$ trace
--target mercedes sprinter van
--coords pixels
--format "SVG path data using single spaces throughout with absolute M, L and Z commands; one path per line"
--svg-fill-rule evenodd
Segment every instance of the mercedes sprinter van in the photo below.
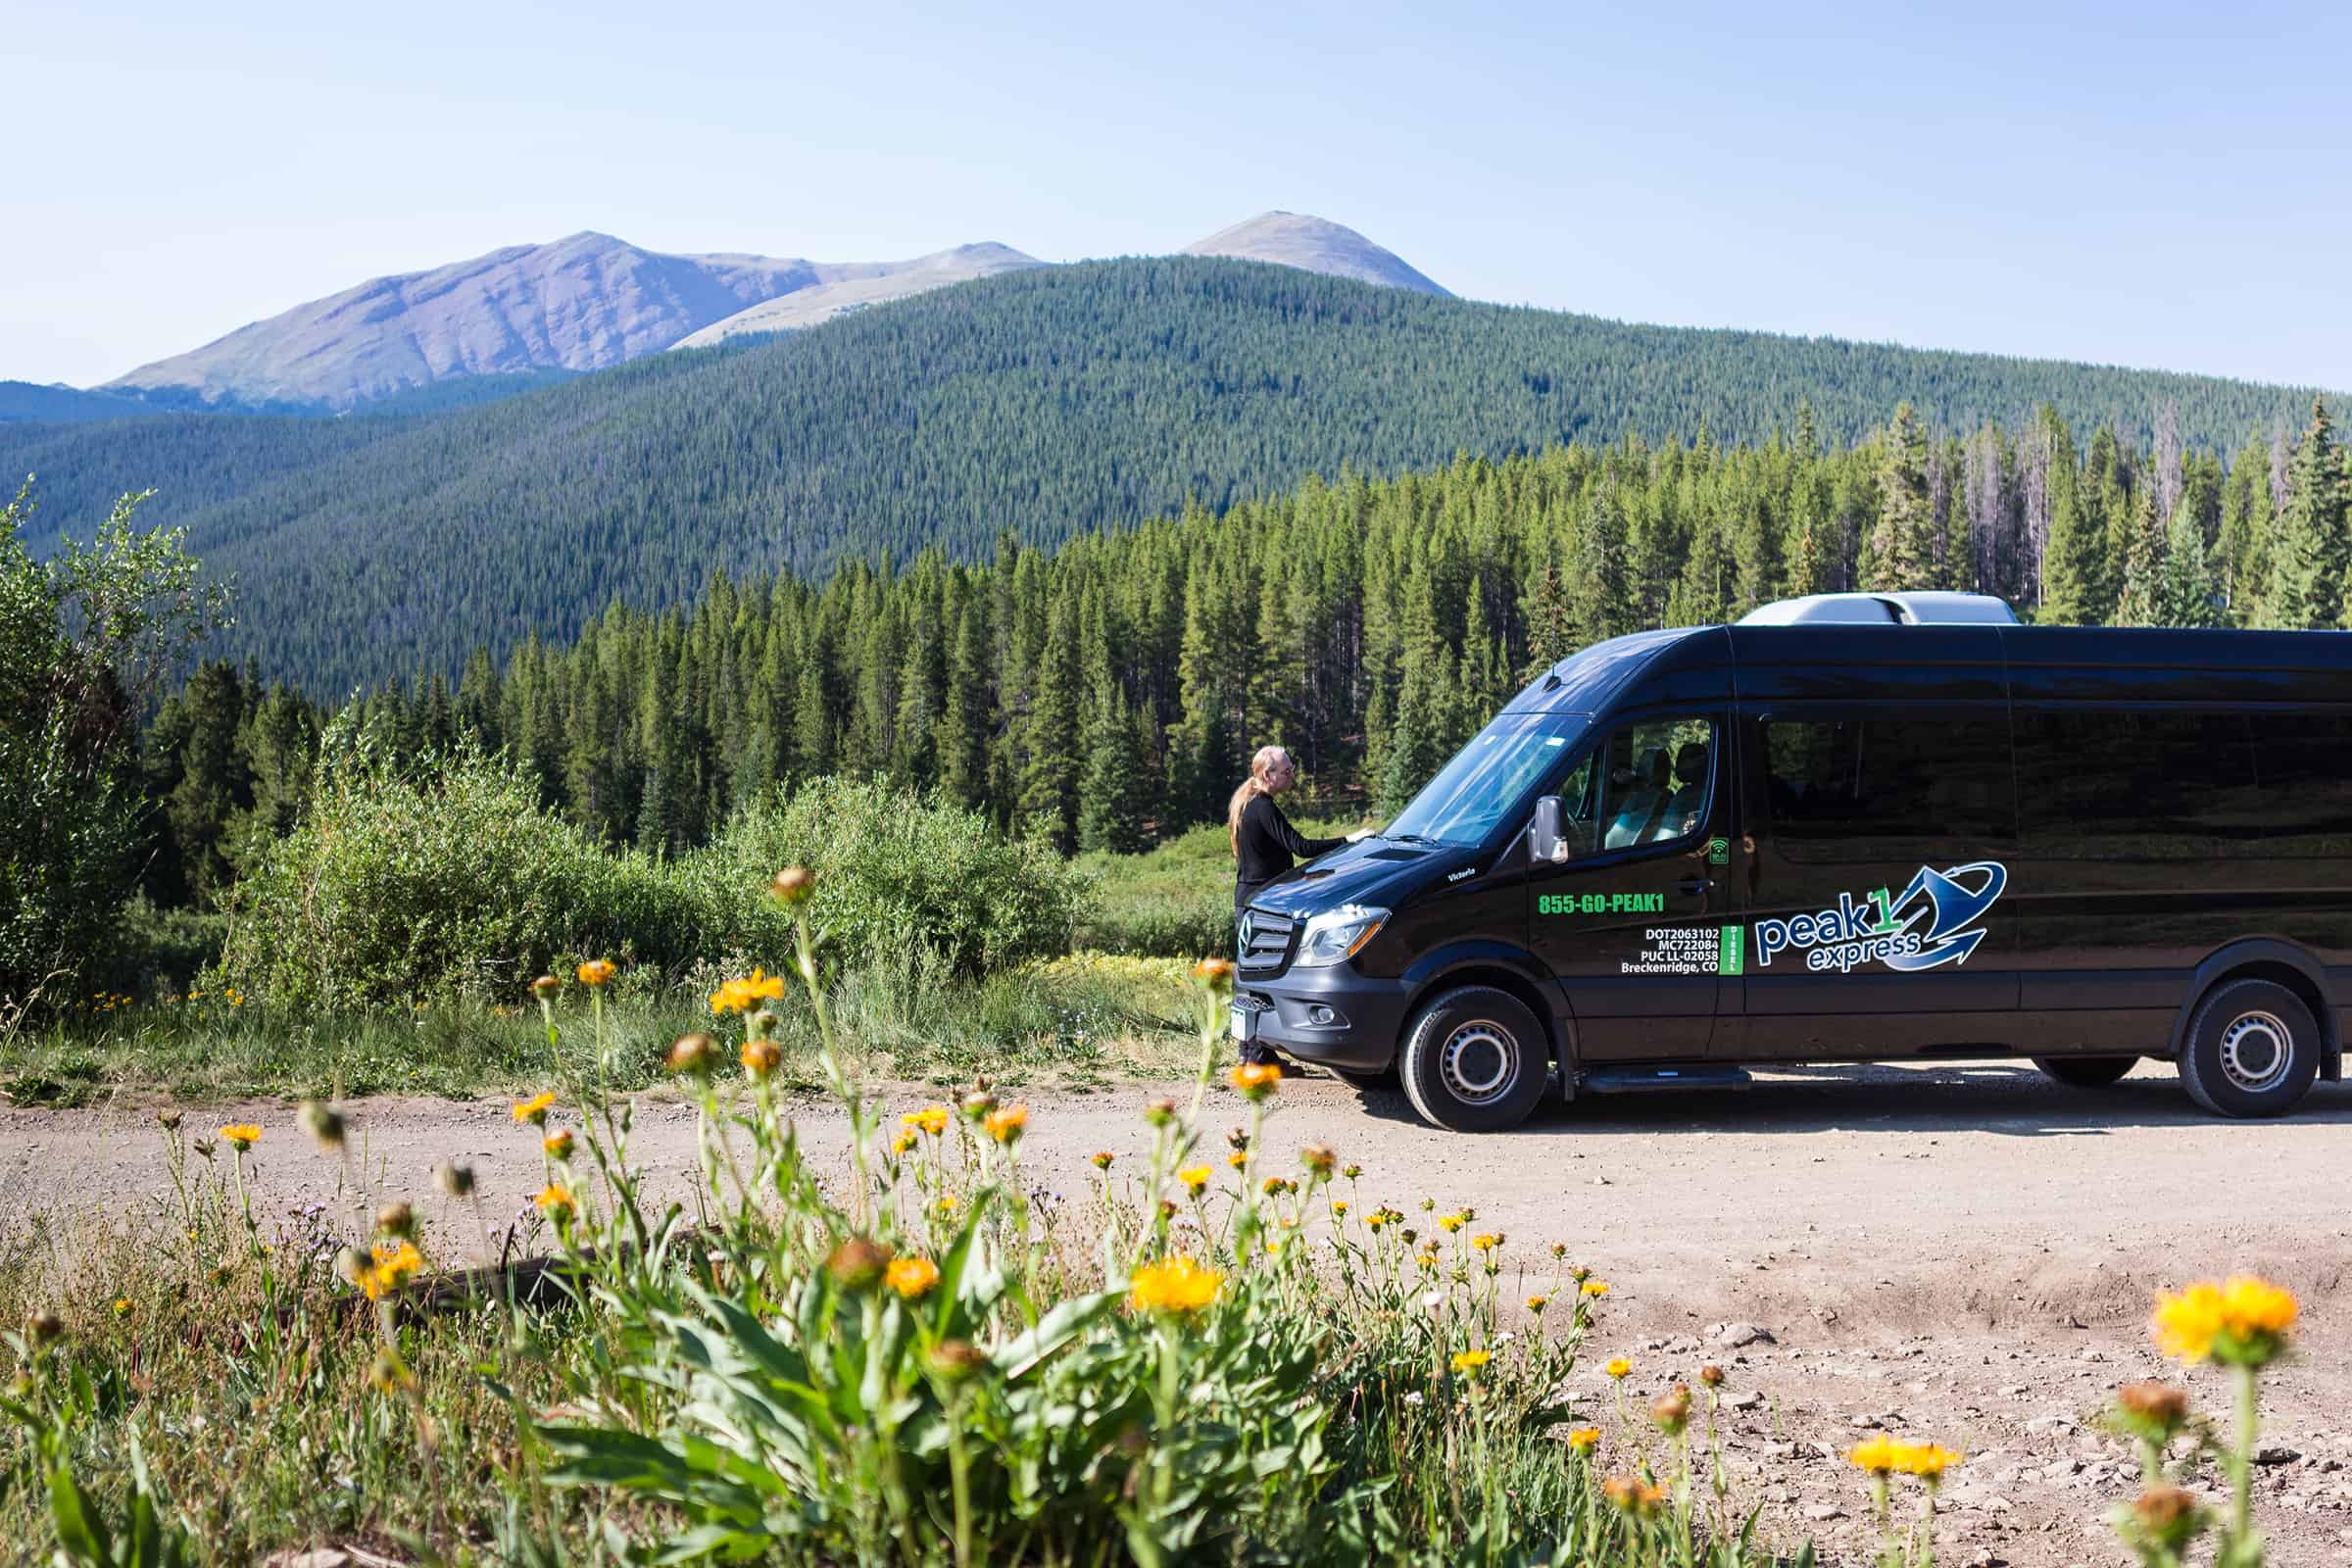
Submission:
M 2111 1084 L 2142 1057 L 2171 1059 L 2198 1104 L 2231 1117 L 2283 1113 L 2320 1078 L 2336 1079 L 2352 960 L 2352 636 L 2332 633 L 2025 627 L 1994 598 L 1920 594 L 1820 596 L 1767 607 L 1738 624 L 1618 637 L 1567 658 L 1532 682 L 1377 835 L 1319 858 L 1264 889 L 1241 916 L 1232 1030 L 1362 1084 L 1396 1074 L 1421 1117 L 1463 1132 L 1514 1126 L 1544 1097 L 1744 1083 L 1748 1064 L 2012 1054 L 2074 1086 Z

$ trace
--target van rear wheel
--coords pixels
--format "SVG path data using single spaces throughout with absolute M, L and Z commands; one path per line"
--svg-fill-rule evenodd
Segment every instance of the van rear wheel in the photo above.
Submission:
M 2032 1057 L 2034 1065 L 2051 1079 L 2073 1087 L 2090 1089 L 2108 1087 L 2128 1074 L 2140 1059 L 2137 1055 L 2095 1055 L 2091 1056 Z
M 1521 1123 L 1540 1100 L 1546 1082 L 1547 1048 L 1541 1026 L 1529 1008 L 1509 993 L 1493 987 L 1468 986 L 1440 995 L 1420 1011 L 1408 1029 L 1399 1057 L 1399 1075 L 1414 1111 L 1433 1125 L 1463 1132 L 1500 1131 Z
M 2316 1077 L 2322 1047 L 2319 1029 L 2308 1007 L 2293 992 L 2276 982 L 2246 978 L 2218 985 L 2195 1009 L 2181 1047 L 2179 1073 L 2191 1098 L 2208 1111 L 2236 1118 L 2282 1115 L 2302 1098 Z

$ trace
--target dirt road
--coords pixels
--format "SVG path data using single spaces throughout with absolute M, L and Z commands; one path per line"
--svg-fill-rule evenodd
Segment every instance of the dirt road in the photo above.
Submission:
M 1632 1392 L 1651 1393 L 1714 1360 L 1732 1369 L 1728 1394 L 1760 1400 L 1736 1412 L 1731 1460 L 1778 1535 L 1814 1534 L 1843 1561 L 1863 1554 L 1862 1492 L 1836 1454 L 1880 1424 L 1968 1450 L 1948 1494 L 1945 1562 L 2051 1564 L 2122 1561 L 2103 1515 L 2137 1489 L 2125 1451 L 2082 1425 L 2119 1381 L 2161 1373 L 2144 1326 L 2154 1289 L 2230 1270 L 2260 1270 L 2295 1289 L 2305 1303 L 2300 1356 L 2270 1380 L 2260 1489 L 2276 1563 L 2352 1562 L 2352 1295 L 2341 1288 L 2352 1233 L 2340 1177 L 2352 1152 L 2352 1086 L 2320 1085 L 2297 1116 L 2273 1123 L 2226 1123 L 2195 1112 L 2168 1069 L 2151 1067 L 2103 1092 L 2062 1090 L 2020 1063 L 1799 1069 L 1761 1077 L 1749 1092 L 1592 1101 L 1546 1110 L 1517 1133 L 1471 1139 L 1423 1128 L 1396 1095 L 1363 1095 L 1319 1075 L 1287 1082 L 1273 1125 L 1273 1151 L 1323 1141 L 1365 1167 L 1364 1201 L 1472 1203 L 1532 1276 L 1547 1276 L 1555 1240 L 1614 1288 L 1585 1370 L 1596 1410 L 1607 1406 L 1600 1361 L 1622 1351 L 1636 1362 Z M 0 1109 L 0 1225 L 35 1209 L 136 1205 L 168 1180 L 149 1111 L 126 1107 L 67 1112 Z M 494 1214 L 517 1204 L 538 1179 L 538 1152 L 497 1104 L 383 1100 L 349 1106 L 354 1135 L 390 1182 L 441 1210 L 427 1173 L 444 1155 L 471 1159 Z M 1143 1152 L 1140 1087 L 1090 1094 L 1035 1093 L 1024 1162 L 1041 1186 L 1082 1193 L 1091 1152 Z M 285 1105 L 259 1103 L 209 1110 L 191 1121 L 253 1119 L 268 1126 L 256 1190 L 286 1206 L 330 1196 L 335 1173 L 296 1133 Z M 682 1182 L 693 1164 L 691 1110 L 657 1099 L 641 1105 L 637 1152 Z M 811 1144 L 838 1157 L 841 1124 L 814 1104 L 802 1123 Z M 1212 1094 L 1211 1128 L 1241 1122 L 1241 1102 L 1221 1088 Z M 2189 1378 L 2202 1409 L 2226 1408 L 2218 1377 Z M 937 1098 L 919 1085 L 890 1093 L 894 1112 Z

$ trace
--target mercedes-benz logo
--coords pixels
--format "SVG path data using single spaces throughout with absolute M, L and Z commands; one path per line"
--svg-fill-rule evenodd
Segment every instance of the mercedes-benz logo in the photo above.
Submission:
M 1240 947 L 1245 954 L 1252 943 L 1254 932 L 1253 918 L 1250 913 L 1245 912 L 1239 920 L 1238 929 Z

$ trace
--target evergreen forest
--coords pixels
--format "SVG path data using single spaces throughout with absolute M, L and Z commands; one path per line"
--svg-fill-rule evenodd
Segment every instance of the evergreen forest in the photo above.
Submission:
M 715 575 L 691 606 L 611 605 L 565 640 L 526 636 L 502 659 L 478 646 L 454 679 L 431 667 L 355 698 L 344 718 L 386 755 L 426 760 L 470 744 L 518 759 L 548 803 L 605 842 L 670 856 L 709 841 L 739 808 L 782 785 L 833 774 L 887 775 L 1069 848 L 1129 852 L 1220 813 L 1254 746 L 1280 741 L 1299 758 L 1312 807 L 1393 809 L 1535 671 L 1589 642 L 1641 628 L 1727 620 L 1767 600 L 1819 590 L 1950 588 L 2001 594 L 2040 622 L 2312 628 L 2348 627 L 2347 459 L 2324 401 L 2313 400 L 2292 438 L 2257 427 L 2229 452 L 2193 445 L 2165 407 L 2144 445 L 2104 424 L 2084 434 L 2046 404 L 2024 424 L 1934 438 L 1909 404 L 1859 441 L 1828 442 L 1804 407 L 1789 429 L 1757 442 L 1575 443 L 1375 479 L 1308 477 L 1285 494 L 1031 547 L 1006 527 L 987 564 L 962 564 L 935 545 L 900 567 L 854 559 L 820 580 L 789 572 Z M 146 789 L 165 824 L 148 888 L 161 904 L 217 900 L 257 843 L 289 827 L 305 793 L 324 712 L 291 685 L 225 662 L 201 665 L 147 729 Z
M 480 406 L 335 420 L 209 416 L 0 428 L 0 469 L 39 475 L 43 523 L 101 516 L 118 494 L 159 487 L 142 517 L 186 527 L 189 551 L 237 584 L 239 619 L 217 646 L 323 700 L 420 672 L 459 676 L 477 648 L 527 689 L 550 659 L 604 661 L 601 696 L 564 684 L 563 700 L 641 707 L 652 658 L 605 650 L 642 637 L 729 661 L 658 700 L 710 704 L 710 758 L 669 779 L 650 819 L 637 785 L 547 778 L 616 835 L 707 816 L 748 779 L 836 759 L 937 773 L 1008 813 L 1048 808 L 1075 833 L 1075 810 L 1032 736 L 1088 732 L 1105 686 L 1086 648 L 1135 648 L 1119 672 L 1138 745 L 1167 765 L 1172 813 L 1196 808 L 1177 726 L 1299 735 L 1329 778 L 1366 780 L 1458 722 L 1404 714 L 1412 639 L 1431 636 L 1503 682 L 1529 643 L 1530 565 L 1582 544 L 1589 514 L 1620 530 L 1630 621 L 1736 607 L 1788 581 L 1846 581 L 1873 561 L 1882 426 L 1907 397 L 1922 493 L 1889 492 L 1895 553 L 1937 528 L 1934 571 L 1959 547 L 1979 581 L 2041 597 L 2041 550 L 2057 527 L 2056 610 L 2082 619 L 2114 612 L 2144 469 L 2168 525 L 2185 492 L 2234 570 L 2252 548 L 2221 540 L 2222 485 L 2252 451 L 2279 511 L 2284 458 L 2313 393 L 2204 377 L 1744 332 L 1661 328 L 1429 296 L 1260 264 L 1170 257 L 1037 269 L 940 290 L 748 346 L 666 354 Z M 898 713 L 928 714 L 960 677 L 987 694 L 990 753 L 930 758 Z M 1333 661 L 1297 693 L 1223 668 L 1308 630 Z M 773 668 L 819 667 L 806 714 L 797 691 L 728 708 Z M 1200 629 L 1204 652 L 1178 668 L 1202 581 L 1233 602 Z M 2058 474 L 2075 472 L 2095 558 L 2063 530 Z M 1490 460 L 1389 484 L 1351 477 L 1433 469 L 1465 452 Z M 609 725 L 617 777 L 643 773 L 624 740 Z M 955 674 L 967 613 L 976 662 Z

